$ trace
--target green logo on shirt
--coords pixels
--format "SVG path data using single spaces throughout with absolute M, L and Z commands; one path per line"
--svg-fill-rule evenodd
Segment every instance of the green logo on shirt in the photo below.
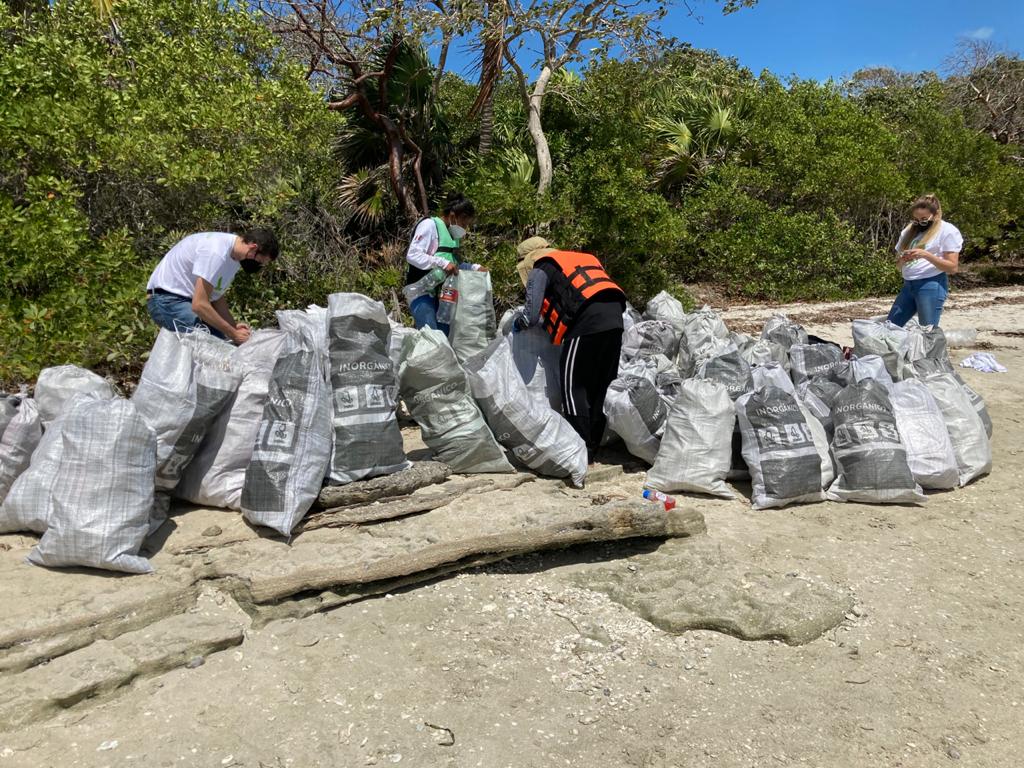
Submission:
M 220 292 L 222 289 L 222 283 L 223 277 L 219 275 L 217 279 L 217 281 L 214 287 L 215 291 Z

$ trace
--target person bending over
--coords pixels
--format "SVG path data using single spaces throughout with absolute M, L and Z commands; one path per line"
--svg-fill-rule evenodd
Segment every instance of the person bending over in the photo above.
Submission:
M 617 375 L 623 330 L 624 292 L 608 275 L 599 260 L 591 254 L 556 250 L 542 237 L 531 237 L 517 247 L 519 275 L 526 288 L 525 308 L 514 320 L 515 329 L 520 330 L 540 324 L 548 333 L 553 343 L 561 346 L 560 372 L 564 415 L 586 444 L 591 463 L 600 444 L 606 425 L 603 407 L 608 387 Z
M 901 266 L 904 283 L 889 312 L 888 321 L 903 327 L 916 313 L 920 324 L 937 326 L 949 288 L 948 276 L 957 272 L 959 256 L 963 243 L 963 238 L 958 228 L 943 219 L 940 203 L 934 195 L 925 195 L 914 202 L 911 208 L 911 223 L 902 231 L 896 247 L 897 263 Z
M 247 324 L 235 322 L 224 297 L 239 268 L 253 274 L 278 256 L 279 248 L 275 235 L 267 229 L 253 228 L 238 236 L 230 233 L 206 232 L 189 235 L 173 246 L 160 261 L 147 283 L 147 308 L 151 317 L 159 326 L 170 330 L 187 331 L 203 325 L 214 335 L 241 344 L 248 340 L 251 330 Z

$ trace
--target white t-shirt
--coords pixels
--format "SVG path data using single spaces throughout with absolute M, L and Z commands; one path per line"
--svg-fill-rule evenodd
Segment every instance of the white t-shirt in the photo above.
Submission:
M 907 249 L 916 248 L 923 248 L 934 255 L 939 256 L 948 252 L 960 253 L 963 243 L 963 237 L 957 227 L 944 220 L 941 224 L 938 234 L 934 237 L 924 246 L 912 240 Z M 902 265 L 902 275 L 905 280 L 917 280 L 942 274 L 942 271 L 925 259 L 920 258 Z M 899 240 L 903 238 L 902 232 Z
M 240 266 L 240 262 L 233 259 L 231 255 L 236 235 L 228 233 L 208 232 L 193 234 L 181 240 L 166 253 L 153 272 L 147 284 L 147 290 L 160 289 L 185 297 L 193 298 L 196 279 L 203 278 L 213 286 L 211 301 L 220 298 L 228 289 Z

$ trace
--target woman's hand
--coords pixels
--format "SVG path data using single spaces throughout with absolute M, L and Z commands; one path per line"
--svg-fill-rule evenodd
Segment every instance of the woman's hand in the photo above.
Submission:
M 449 275 L 455 275 L 458 273 L 459 269 L 458 265 L 449 261 L 443 268 L 445 273 Z

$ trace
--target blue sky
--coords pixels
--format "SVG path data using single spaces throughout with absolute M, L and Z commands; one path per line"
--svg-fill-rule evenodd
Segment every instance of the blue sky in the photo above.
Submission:
M 714 48 L 724 55 L 733 56 L 757 75 L 763 68 L 783 77 L 793 74 L 812 79 L 840 78 L 864 67 L 887 66 L 906 71 L 939 70 L 961 36 L 972 36 L 989 40 L 1024 55 L 1024 0 L 920 0 L 916 2 L 889 0 L 761 0 L 756 6 L 724 17 L 714 0 L 698 0 L 690 3 L 703 22 L 687 17 L 685 10 L 673 12 L 663 25 L 663 32 L 701 48 Z

